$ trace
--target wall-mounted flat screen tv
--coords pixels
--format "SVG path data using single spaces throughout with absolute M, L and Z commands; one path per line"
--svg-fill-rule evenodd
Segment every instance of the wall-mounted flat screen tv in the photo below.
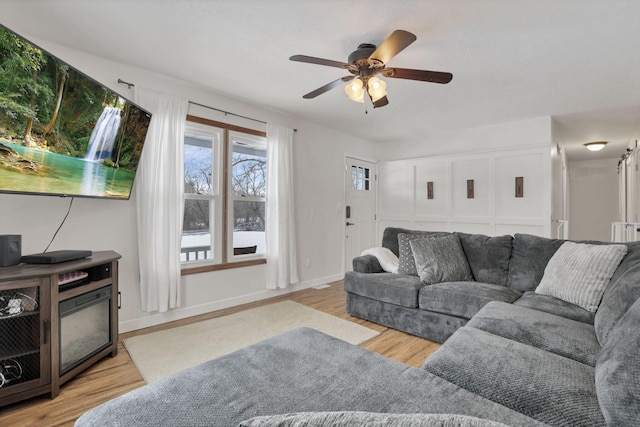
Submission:
M 27 194 L 129 199 L 151 117 L 150 113 L 14 33 L 0 26 L 0 192 Z

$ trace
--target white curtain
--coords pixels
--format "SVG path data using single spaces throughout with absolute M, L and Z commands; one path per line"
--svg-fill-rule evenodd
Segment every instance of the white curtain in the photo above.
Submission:
M 136 102 L 152 113 L 152 117 L 136 178 L 136 189 L 141 309 L 147 312 L 155 311 L 164 312 L 171 308 L 180 307 L 180 254 L 183 213 L 183 141 L 188 102 L 189 101 L 143 89 L 136 88 Z
M 294 212 L 293 173 L 292 149 L 293 143 L 293 130 L 279 125 L 267 124 L 267 186 L 266 209 L 266 285 L 268 289 L 285 288 L 291 284 L 298 282 Z

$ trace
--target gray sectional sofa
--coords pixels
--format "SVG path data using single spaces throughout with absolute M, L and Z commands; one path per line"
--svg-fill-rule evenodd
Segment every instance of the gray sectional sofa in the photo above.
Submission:
M 473 280 L 438 283 L 427 286 L 417 274 L 397 274 L 384 272 L 377 259 L 370 255 L 358 257 L 353 260 L 353 271 L 346 272 L 344 286 L 347 293 L 347 310 L 349 314 L 441 343 L 448 339 L 456 330 L 463 326 L 483 307 L 490 302 L 500 302 L 530 308 L 580 322 L 593 325 L 596 314 L 563 300 L 534 292 L 543 277 L 548 262 L 565 241 L 524 234 L 509 235 L 492 237 L 476 234 L 417 231 L 400 228 L 388 228 L 383 232 L 382 247 L 387 248 L 402 260 L 399 236 L 408 235 L 419 237 L 438 237 L 452 234 L 458 237 L 473 275 Z M 627 254 L 616 270 L 611 282 L 631 282 L 623 285 L 630 288 L 630 299 L 635 300 L 640 294 L 640 287 L 633 286 L 633 280 L 640 280 L 640 274 L 633 278 L 625 272 L 640 262 L 640 244 L 630 242 Z M 610 286 L 603 298 L 603 305 L 610 306 L 609 298 L 616 298 L 614 290 L 618 286 Z M 594 244 L 604 244 L 604 242 L 584 242 Z M 622 314 L 622 308 L 617 314 Z
M 424 369 L 464 389 L 539 419 L 537 411 L 546 410 L 559 416 L 544 417 L 544 422 L 553 425 L 624 425 L 640 425 L 640 242 L 626 244 L 626 254 L 614 266 L 596 310 L 589 310 L 556 297 L 536 292 L 553 257 L 566 241 L 521 234 L 493 237 L 460 233 L 452 233 L 457 236 L 473 273 L 474 279 L 426 285 L 419 276 L 385 273 L 375 257 L 365 256 L 354 259 L 354 271 L 346 273 L 347 310 L 350 314 L 433 340 L 445 343 L 424 365 Z M 383 234 L 383 245 L 396 254 L 400 252 L 397 242 L 402 235 L 438 237 L 444 234 L 389 228 Z M 582 242 L 591 245 L 608 246 L 603 242 Z
M 356 271 L 345 277 L 349 310 L 415 333 L 446 341 L 418 370 L 310 329 L 297 329 L 160 380 L 94 408 L 78 419 L 75 426 L 247 426 L 343 426 L 368 425 L 421 426 L 538 426 L 638 426 L 640 416 L 640 244 L 628 244 L 594 311 L 535 291 L 566 242 L 525 235 L 493 237 L 455 233 L 469 264 L 466 283 L 450 282 L 450 292 L 437 284 L 426 285 L 420 278 L 380 272 L 380 266 L 370 258 L 356 259 Z M 388 229 L 382 242 L 393 250 L 394 235 L 412 233 L 407 230 Z

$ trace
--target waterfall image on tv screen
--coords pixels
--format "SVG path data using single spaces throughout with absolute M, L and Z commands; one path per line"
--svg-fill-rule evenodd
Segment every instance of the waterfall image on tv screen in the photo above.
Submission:
M 0 192 L 128 199 L 130 195 L 150 120 L 151 114 L 12 32 L 0 27 Z

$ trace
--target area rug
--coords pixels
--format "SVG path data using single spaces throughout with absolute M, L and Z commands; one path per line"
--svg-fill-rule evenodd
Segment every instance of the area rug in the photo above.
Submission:
M 322 312 L 292 301 L 283 301 L 229 315 L 174 328 L 125 339 L 123 343 L 134 363 L 147 383 L 153 382 L 184 369 L 232 352 L 297 327 L 309 327 L 356 345 L 377 336 L 378 332 L 357 324 Z

